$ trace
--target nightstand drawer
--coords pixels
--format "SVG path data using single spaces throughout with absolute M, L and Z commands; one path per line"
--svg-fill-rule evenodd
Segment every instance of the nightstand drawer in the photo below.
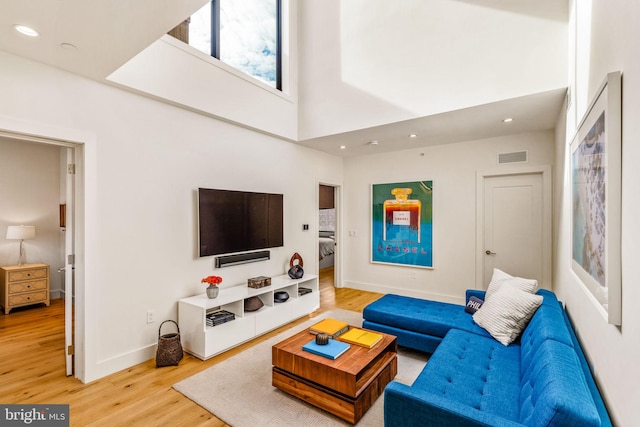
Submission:
M 47 278 L 48 274 L 48 268 L 33 268 L 24 270 L 10 271 L 8 274 L 8 282 L 14 282 L 27 280 Z
M 16 306 L 36 303 L 40 302 L 44 302 L 48 300 L 48 291 L 40 291 L 38 292 L 33 292 L 14 295 L 9 295 L 9 306 Z
M 39 290 L 46 290 L 48 286 L 46 277 L 45 279 L 35 280 L 20 282 L 16 283 L 10 282 L 8 287 L 9 295 L 20 293 L 29 292 Z

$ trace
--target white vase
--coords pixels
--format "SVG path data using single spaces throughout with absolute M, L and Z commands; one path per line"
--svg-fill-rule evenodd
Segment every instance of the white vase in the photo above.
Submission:
M 217 297 L 219 292 L 219 290 L 218 286 L 214 285 L 210 285 L 206 288 L 206 292 L 209 299 L 213 299 Z

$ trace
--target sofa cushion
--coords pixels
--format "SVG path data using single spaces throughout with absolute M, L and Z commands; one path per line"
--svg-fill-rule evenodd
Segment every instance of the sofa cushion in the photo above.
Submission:
M 520 373 L 520 350 L 518 346 L 505 347 L 491 338 L 456 330 L 451 330 L 433 354 L 422 372 L 414 382 L 412 388 L 424 390 L 464 405 L 515 421 L 519 419 Z
M 579 361 L 573 348 L 559 342 L 549 339 L 534 347 L 521 347 L 520 423 L 530 426 L 600 426 L 600 419 L 588 387 Z
M 452 328 L 463 330 L 486 336 L 489 336 L 488 332 L 474 323 L 471 315 L 464 312 L 464 306 L 460 305 L 421 299 L 392 294 L 388 294 L 368 305 L 363 312 L 363 318 L 367 321 L 392 327 L 442 338 Z
M 362 324 L 363 328 L 381 332 L 396 336 L 398 346 L 401 346 L 428 353 L 433 353 L 442 341 L 442 337 L 437 337 L 430 335 L 416 332 L 401 328 L 396 328 L 391 326 L 364 320 Z
M 529 293 L 535 293 L 538 287 L 538 282 L 534 279 L 527 279 L 513 276 L 494 267 L 492 278 L 488 286 L 485 297 L 485 300 L 489 300 L 492 295 L 504 286 L 508 286 L 515 287 Z
M 543 303 L 537 310 L 527 325 L 520 338 L 520 346 L 537 346 L 543 341 L 547 339 L 551 339 L 562 343 L 573 348 L 573 343 L 567 327 L 564 322 L 564 317 L 562 309 L 558 306 Z
M 537 309 L 542 303 L 543 297 L 538 295 L 534 295 L 511 286 L 504 286 L 492 295 L 473 316 L 473 320 L 480 326 L 487 330 L 494 338 L 504 345 L 507 346 L 513 342 L 521 333 Z

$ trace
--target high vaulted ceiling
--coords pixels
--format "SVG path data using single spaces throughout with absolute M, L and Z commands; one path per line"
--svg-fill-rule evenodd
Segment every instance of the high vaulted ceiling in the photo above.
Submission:
M 0 0 L 0 50 L 20 56 L 102 82 L 113 72 L 205 4 L 209 0 Z M 302 145 L 340 156 L 349 156 L 391 151 L 533 131 L 553 129 L 565 97 L 565 88 L 440 114 L 297 142 Z M 37 38 L 26 37 L 13 29 L 16 24 L 28 25 L 41 33 Z M 502 118 L 513 117 L 513 122 L 504 125 Z M 412 133 L 418 134 L 416 138 L 407 138 Z M 378 145 L 368 144 L 373 140 L 379 141 Z

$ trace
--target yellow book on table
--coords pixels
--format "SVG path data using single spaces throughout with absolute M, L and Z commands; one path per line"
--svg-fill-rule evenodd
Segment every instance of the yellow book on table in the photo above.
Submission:
M 354 344 L 369 348 L 371 348 L 377 344 L 378 342 L 382 340 L 383 336 L 377 333 L 356 328 L 352 328 L 347 332 L 340 336 L 340 340 L 343 341 Z
M 333 319 L 327 318 L 313 325 L 310 329 L 310 333 L 316 335 L 320 333 L 324 333 L 328 335 L 332 338 L 334 338 L 348 330 L 349 326 L 346 322 Z

